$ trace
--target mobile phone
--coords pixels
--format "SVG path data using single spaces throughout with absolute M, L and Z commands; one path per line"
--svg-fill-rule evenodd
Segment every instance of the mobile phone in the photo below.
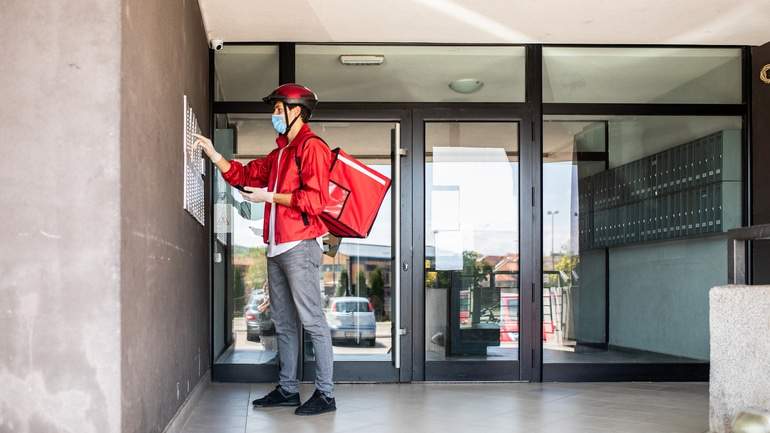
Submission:
M 240 191 L 243 192 L 247 193 L 250 192 L 246 190 L 244 186 L 238 185 L 231 185 Z

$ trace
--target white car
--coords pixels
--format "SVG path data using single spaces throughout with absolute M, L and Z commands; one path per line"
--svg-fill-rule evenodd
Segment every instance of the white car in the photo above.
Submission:
M 336 297 L 329 300 L 329 308 L 326 314 L 327 322 L 330 328 L 332 340 L 334 342 L 345 342 L 364 343 L 370 346 L 374 346 L 376 338 L 376 321 L 373 307 L 367 299 L 362 297 Z

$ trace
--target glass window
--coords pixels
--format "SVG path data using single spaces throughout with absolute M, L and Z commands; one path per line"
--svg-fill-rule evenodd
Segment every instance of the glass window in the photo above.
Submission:
M 408 102 L 523 102 L 525 97 L 525 48 L 516 46 L 500 47 L 465 46 L 373 46 L 343 45 L 297 45 L 296 50 L 296 81 L 314 89 L 321 101 L 385 101 Z
M 742 212 L 741 117 L 623 116 L 546 116 L 544 123 L 543 190 L 543 330 L 545 363 L 595 363 L 640 362 L 658 363 L 707 362 L 709 358 L 708 292 L 711 287 L 727 283 L 726 240 L 722 233 L 741 224 Z
M 279 84 L 279 64 L 278 47 L 274 45 L 226 45 L 223 49 L 215 52 L 215 96 L 217 101 L 261 101 L 263 97 L 269 94 Z
M 274 325 L 271 318 L 269 306 L 269 294 L 267 289 L 266 248 L 261 236 L 264 205 L 245 202 L 238 191 L 226 184 L 217 169 L 214 195 L 215 231 L 219 240 L 226 244 L 229 235 L 229 243 L 226 256 L 227 262 L 227 289 L 218 289 L 215 284 L 215 299 L 222 299 L 215 303 L 215 329 L 220 329 L 220 308 L 224 307 L 228 349 L 217 359 L 217 363 L 252 364 L 277 364 L 277 348 Z M 239 151 L 238 146 L 247 146 L 251 152 L 265 154 L 274 147 L 275 133 L 263 133 L 271 128 L 269 115 L 219 114 L 216 118 L 216 128 L 214 136 L 214 145 L 227 158 Z M 236 159 L 244 164 L 248 161 L 235 155 Z
M 742 103 L 741 63 L 741 50 L 716 48 L 593 48 L 571 47 L 544 47 L 543 52 L 543 101 L 569 103 Z
M 271 115 L 264 113 L 259 114 L 247 113 L 229 113 L 227 116 L 227 125 L 232 131 L 235 153 L 237 157 L 242 158 L 252 159 L 265 156 L 276 147 L 276 139 L 277 135 L 271 123 Z
M 426 362 L 471 359 L 493 361 L 517 361 L 519 336 L 519 259 L 518 204 L 519 184 L 518 161 L 518 123 L 486 122 L 427 122 L 425 126 L 426 159 L 425 176 L 425 321 Z

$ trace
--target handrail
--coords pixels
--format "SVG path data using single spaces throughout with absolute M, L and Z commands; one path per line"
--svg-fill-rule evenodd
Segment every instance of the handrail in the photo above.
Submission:
M 747 242 L 757 240 L 770 240 L 770 224 L 762 224 L 732 229 L 727 231 L 728 247 L 728 284 L 747 284 L 746 265 L 746 252 Z

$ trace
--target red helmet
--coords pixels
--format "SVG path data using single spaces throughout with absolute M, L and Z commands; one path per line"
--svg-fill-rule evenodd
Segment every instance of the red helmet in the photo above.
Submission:
M 318 101 L 316 94 L 311 90 L 304 86 L 292 83 L 284 84 L 275 89 L 271 94 L 263 98 L 263 101 L 269 104 L 273 104 L 277 101 L 281 101 L 285 104 L 290 105 L 299 105 L 307 109 L 309 115 L 312 112 Z

